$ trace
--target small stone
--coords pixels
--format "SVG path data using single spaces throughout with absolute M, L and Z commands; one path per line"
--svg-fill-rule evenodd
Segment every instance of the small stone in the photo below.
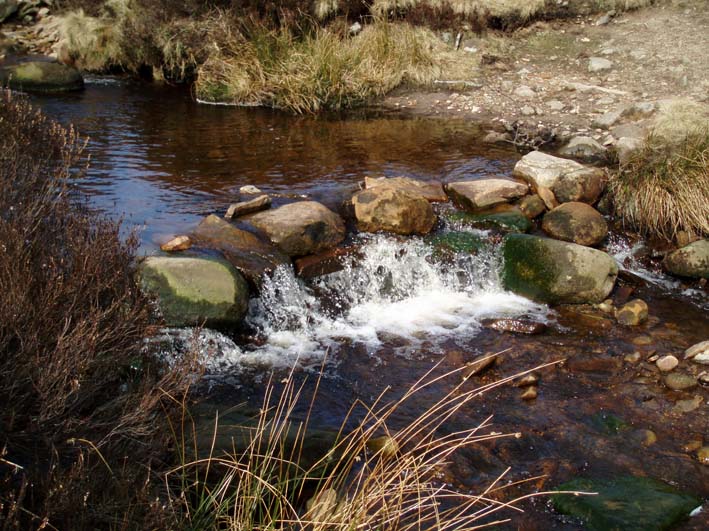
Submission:
M 530 401 L 536 399 L 538 395 L 537 387 L 531 386 L 526 388 L 524 392 L 522 393 L 521 398 L 524 400 Z
M 608 151 L 599 143 L 591 137 L 585 136 L 578 136 L 572 138 L 567 145 L 562 148 L 559 152 L 562 156 L 573 158 L 588 162 L 597 162 L 605 159 Z
M 191 239 L 187 235 L 182 235 L 174 238 L 161 246 L 161 250 L 166 252 L 170 252 L 181 251 L 186 250 L 190 248 L 192 244 Z
M 709 446 L 704 446 L 698 450 L 697 455 L 699 462 L 705 465 L 709 465 Z
M 705 372 L 700 373 L 697 379 L 700 384 L 704 386 L 709 386 L 709 372 L 703 371 Z
M 634 299 L 621 307 L 616 314 L 616 318 L 619 324 L 626 326 L 636 326 L 648 320 L 648 306 L 642 299 Z
M 546 206 L 541 197 L 537 194 L 525 196 L 518 204 L 521 211 L 530 219 L 534 219 L 546 211 Z
M 699 355 L 705 354 L 709 355 L 709 340 L 705 340 L 692 346 L 685 350 L 684 357 L 686 359 L 692 359 Z
M 696 396 L 691 399 L 681 400 L 676 403 L 674 408 L 677 412 L 682 413 L 688 413 L 693 411 L 697 409 L 701 406 L 703 402 L 703 398 L 700 396 Z
M 379 452 L 382 457 L 392 457 L 397 455 L 400 450 L 400 446 L 396 439 L 390 436 L 383 436 L 368 440 L 366 443 L 367 449 L 374 453 Z
M 544 323 L 521 319 L 486 319 L 482 321 L 483 327 L 500 331 L 531 335 L 537 335 L 545 332 L 547 327 Z
M 359 34 L 362 30 L 363 28 L 361 24 L 362 23 L 356 22 L 350 26 L 349 31 L 350 35 L 354 36 Z
M 594 128 L 598 128 L 606 130 L 609 129 L 619 121 L 622 115 L 622 111 L 617 110 L 615 111 L 611 111 L 597 117 L 592 120 L 592 125 Z
M 224 217 L 227 219 L 237 218 L 241 216 L 267 209 L 271 206 L 271 198 L 267 195 L 262 195 L 251 200 L 232 204 L 228 209 Z
M 614 146 L 618 160 L 621 165 L 626 165 L 631 160 L 633 155 L 642 148 L 645 144 L 642 139 L 629 137 L 622 137 L 616 142 Z
M 633 338 L 632 343 L 637 346 L 646 346 L 650 345 L 654 343 L 654 339 L 652 337 L 648 336 L 635 336 L 637 337 Z
M 660 358 L 655 362 L 660 371 L 665 372 L 669 372 L 673 370 L 677 367 L 679 363 L 678 359 L 674 356 L 670 355 L 667 355 Z
M 697 379 L 687 374 L 679 372 L 671 372 L 665 376 L 664 382 L 666 386 L 673 390 L 680 391 L 692 389 L 698 385 Z
M 516 380 L 515 381 L 514 385 L 521 388 L 526 387 L 534 386 L 538 385 L 539 377 L 534 373 L 530 373 Z
M 558 100 L 551 100 L 546 102 L 547 107 L 548 107 L 553 111 L 559 111 L 563 110 L 565 106 L 564 103 Z
M 536 114 L 536 112 L 534 108 L 530 106 L 526 105 L 520 109 L 521 114 L 525 116 L 531 116 Z
M 486 354 L 486 355 L 473 361 L 466 363 L 465 368 L 462 373 L 463 380 L 466 380 L 472 376 L 479 374 L 496 363 L 497 354 Z
M 625 356 L 624 355 L 624 360 L 629 363 L 635 364 L 639 362 L 640 361 L 642 357 L 641 353 L 636 351 L 632 353 Z
M 531 98 L 536 95 L 535 91 L 528 86 L 524 85 L 520 85 L 514 92 L 514 96 L 515 95 L 521 98 Z
M 696 451 L 700 449 L 703 445 L 703 443 L 701 439 L 699 440 L 693 440 L 686 443 L 682 448 L 683 452 L 691 453 Z
M 508 143 L 512 141 L 511 136 L 507 133 L 503 133 L 495 131 L 489 132 L 483 137 L 482 142 L 488 144 L 497 144 Z
M 613 65 L 611 61 L 607 59 L 599 57 L 589 57 L 588 71 L 592 73 L 600 72 L 610 70 Z
M 240 188 L 239 191 L 240 194 L 251 195 L 255 195 L 263 193 L 260 189 L 255 186 L 251 185 L 245 185 Z
M 654 432 L 650 430 L 644 429 L 645 430 L 640 430 L 645 433 L 643 433 L 644 437 L 642 441 L 642 445 L 646 447 L 648 447 L 652 445 L 657 441 L 657 437 L 655 433 Z
M 601 303 L 597 305 L 598 309 L 603 312 L 606 313 L 610 314 L 614 312 L 615 310 L 612 299 L 606 299 Z

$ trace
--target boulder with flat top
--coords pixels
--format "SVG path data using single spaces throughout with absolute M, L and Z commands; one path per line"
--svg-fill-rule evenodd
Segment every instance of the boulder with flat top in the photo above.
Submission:
M 528 184 L 503 178 L 486 178 L 477 180 L 450 183 L 446 186 L 446 190 L 454 202 L 467 210 L 475 211 L 488 208 L 520 198 L 527 194 L 529 190 Z

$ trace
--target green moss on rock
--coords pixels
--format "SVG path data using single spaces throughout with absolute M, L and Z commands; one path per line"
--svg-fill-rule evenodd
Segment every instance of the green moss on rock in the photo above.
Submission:
M 427 238 L 427 242 L 434 247 L 435 253 L 475 253 L 484 247 L 487 243 L 485 239 L 479 235 L 471 232 L 459 231 L 454 231 L 436 235 Z
M 607 480 L 599 480 L 578 478 L 559 486 L 557 490 L 567 491 L 596 492 L 598 495 L 581 496 L 558 494 L 552 496 L 553 505 L 560 513 L 583 519 L 587 529 L 594 531 L 663 531 L 671 528 L 688 517 L 691 511 L 702 503 L 698 498 L 681 492 L 665 484 L 652 479 L 629 476 L 622 476 Z
M 199 325 L 205 322 L 207 326 L 220 327 L 237 325 L 246 314 L 249 296 L 248 286 L 242 275 L 227 262 L 222 260 L 197 258 L 149 257 L 143 264 L 141 270 L 141 280 L 144 290 L 157 295 L 159 306 L 166 324 L 170 326 L 182 326 Z
M 479 228 L 484 229 L 496 229 L 511 232 L 525 233 L 531 230 L 532 224 L 528 218 L 520 211 L 516 209 L 512 209 L 506 211 L 481 214 L 474 214 L 458 211 L 450 213 L 444 214 L 445 219 L 455 225 L 459 225 Z
M 63 64 L 48 62 L 35 61 L 27 62 L 4 68 L 0 68 L 0 85 L 5 85 L 14 90 L 34 92 L 63 92 L 80 90 L 84 87 L 83 76 L 75 69 Z

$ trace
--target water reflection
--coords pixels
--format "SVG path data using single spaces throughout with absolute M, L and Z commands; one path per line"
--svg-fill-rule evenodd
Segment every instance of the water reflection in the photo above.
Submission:
M 80 132 L 90 137 L 91 170 L 80 186 L 92 196 L 93 204 L 104 211 L 125 215 L 129 223 L 144 227 L 143 242 L 148 251 L 161 236 L 183 231 L 205 214 L 222 211 L 234 199 L 241 185 L 253 184 L 267 191 L 309 194 L 316 199 L 331 203 L 366 174 L 395 176 L 402 175 L 447 181 L 510 171 L 515 158 L 513 151 L 492 151 L 479 143 L 480 130 L 460 121 L 409 119 L 389 117 L 351 116 L 346 119 L 331 117 L 296 117 L 265 109 L 200 105 L 183 89 L 134 84 L 128 80 L 90 80 L 84 93 L 55 97 L 38 97 L 37 101 L 51 115 L 66 123 L 74 123 Z

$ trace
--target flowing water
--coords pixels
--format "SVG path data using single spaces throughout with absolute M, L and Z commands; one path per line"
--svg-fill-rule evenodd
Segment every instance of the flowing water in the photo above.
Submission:
M 555 360 L 566 362 L 540 370 L 539 398 L 531 402 L 520 400 L 521 390 L 509 385 L 494 390 L 462 412 L 449 429 L 465 428 L 493 414 L 495 431 L 522 431 L 522 439 L 494 441 L 462 452 L 444 473 L 450 482 L 462 489 L 482 489 L 509 465 L 511 481 L 545 475 L 528 488 L 550 488 L 574 476 L 606 477 L 621 473 L 652 476 L 705 498 L 709 495 L 709 473 L 684 445 L 709 438 L 706 390 L 668 392 L 651 363 L 641 361 L 654 355 L 675 354 L 709 336 L 706 292 L 666 277 L 637 258 L 641 249 L 614 235 L 607 250 L 639 281 L 619 281 L 650 304 L 651 320 L 637 329 L 622 329 L 596 309 L 580 307 L 549 308 L 502 290 L 497 274 L 500 258 L 490 235 L 480 230 L 475 235 L 490 241 L 476 253 L 440 257 L 430 239 L 358 234 L 352 242 L 360 251 L 340 272 L 309 281 L 298 280 L 290 269 L 279 269 L 265 283 L 258 298 L 253 298 L 244 329 L 226 335 L 205 329 L 197 339 L 209 355 L 209 400 L 215 409 L 245 402 L 257 406 L 268 374 L 298 366 L 297 378 L 305 380 L 325 362 L 325 377 L 312 421 L 321 426 L 337 427 L 355 399 L 370 401 L 388 387 L 398 395 L 436 363 L 442 373 L 485 354 L 504 351 L 496 366 L 471 380 L 471 385 L 488 383 Z M 447 182 L 509 172 L 519 155 L 480 144 L 480 131 L 463 122 L 404 118 L 371 113 L 344 117 L 291 117 L 273 111 L 197 105 L 185 91 L 104 78 L 89 81 L 85 93 L 36 99 L 47 112 L 90 136 L 91 169 L 76 185 L 90 195 L 90 204 L 140 230 L 142 253 L 157 253 L 157 245 L 172 235 L 188 232 L 205 215 L 224 212 L 243 185 L 252 184 L 277 197 L 276 204 L 307 196 L 336 209 L 366 175 L 406 176 Z M 542 499 L 527 504 L 510 529 L 579 529 L 578 523 L 558 517 Z M 483 327 L 484 318 L 522 318 L 548 325 L 545 334 L 521 337 Z M 416 418 L 428 404 L 458 381 L 442 380 L 399 411 L 395 423 L 405 424 Z M 193 338 L 192 331 L 167 330 L 162 340 L 177 352 Z M 682 413 L 679 403 L 697 397 L 700 407 Z M 699 516 L 683 526 L 698 530 L 708 522 Z M 644 445 L 645 430 L 653 430 L 658 442 Z M 638 351 L 640 362 L 625 361 Z M 440 226 L 439 233 L 461 228 Z

